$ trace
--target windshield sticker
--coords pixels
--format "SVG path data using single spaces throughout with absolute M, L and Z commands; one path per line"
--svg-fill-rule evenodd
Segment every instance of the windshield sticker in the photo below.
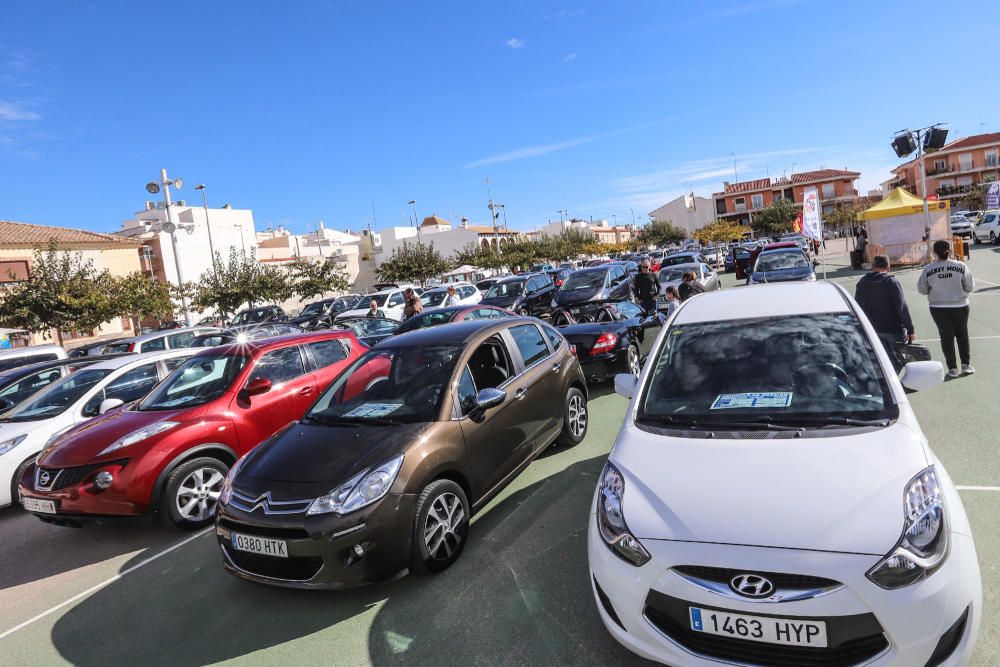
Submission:
M 400 408 L 403 404 L 377 403 L 366 403 L 344 414 L 344 417 L 361 417 L 359 418 L 371 417 L 375 418 L 384 416 Z
M 710 409 L 757 408 L 782 408 L 790 406 L 793 394 L 789 392 L 748 392 L 750 393 L 721 394 L 714 401 Z

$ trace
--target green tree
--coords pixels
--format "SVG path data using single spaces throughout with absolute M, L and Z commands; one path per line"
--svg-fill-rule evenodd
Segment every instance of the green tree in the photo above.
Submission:
M 113 281 L 107 270 L 98 271 L 90 260 L 84 260 L 83 254 L 61 251 L 53 239 L 46 249 L 35 248 L 30 272 L 27 278 L 6 288 L 0 301 L 0 320 L 9 326 L 49 336 L 51 330 L 55 330 L 58 343 L 62 345 L 64 333 L 71 331 L 90 332 L 117 315 L 113 297 Z
M 404 241 L 402 245 L 394 248 L 391 257 L 376 268 L 376 275 L 381 281 L 394 283 L 415 282 L 422 284 L 427 280 L 448 272 L 449 264 L 434 247 L 433 243 L 425 244 L 419 241 L 414 242 Z
M 708 224 L 697 230 L 694 234 L 694 238 L 700 242 L 705 243 L 720 243 L 740 240 L 745 229 L 745 227 L 736 222 L 725 219 L 719 219 Z
M 321 259 L 321 261 L 310 261 L 298 258 L 286 268 L 290 275 L 294 294 L 305 301 L 331 292 L 340 293 L 346 292 L 350 284 L 346 274 L 337 262 L 331 259 Z
M 168 285 L 158 281 L 141 272 L 137 271 L 121 277 L 113 277 L 112 282 L 113 302 L 117 316 L 128 318 L 132 322 L 133 331 L 139 332 L 141 320 L 148 316 L 166 319 L 172 314 L 174 307 Z
M 452 268 L 457 268 L 464 265 L 468 265 L 486 269 L 497 270 L 504 266 L 504 256 L 495 251 L 492 247 L 485 247 L 477 243 L 470 243 L 461 249 L 453 253 L 450 262 Z
M 676 226 L 670 220 L 653 220 L 640 231 L 639 237 L 644 243 L 660 246 L 679 242 L 685 240 L 688 236 L 687 232 L 681 228 Z
M 224 261 L 218 251 L 213 261 L 213 269 L 202 274 L 198 283 L 196 293 L 191 302 L 193 308 L 199 312 L 212 308 L 225 319 L 236 313 L 245 304 L 252 304 L 263 298 L 259 292 L 262 267 L 253 254 L 234 248 L 230 248 L 228 260 Z
M 271 265 L 260 265 L 256 278 L 253 294 L 248 300 L 248 304 L 252 307 L 258 303 L 281 303 L 293 297 L 296 293 L 296 288 L 294 280 L 290 273 L 282 267 Z
M 845 230 L 850 228 L 858 223 L 857 215 L 864 209 L 851 204 L 836 207 L 831 213 L 823 214 L 823 222 L 824 228 Z
M 792 229 L 792 223 L 796 217 L 798 211 L 795 205 L 786 199 L 782 198 L 758 212 L 751 214 L 751 227 L 758 235 L 773 236 L 788 232 Z

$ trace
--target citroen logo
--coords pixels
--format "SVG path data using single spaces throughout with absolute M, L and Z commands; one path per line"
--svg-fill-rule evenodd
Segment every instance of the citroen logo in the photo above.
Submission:
M 733 591 L 742 596 L 755 599 L 769 597 L 774 591 L 774 586 L 771 581 L 764 577 L 753 574 L 741 574 L 731 579 L 730 586 Z
M 49 471 L 42 470 L 39 474 L 38 480 L 40 486 L 46 487 L 49 485 L 51 477 Z

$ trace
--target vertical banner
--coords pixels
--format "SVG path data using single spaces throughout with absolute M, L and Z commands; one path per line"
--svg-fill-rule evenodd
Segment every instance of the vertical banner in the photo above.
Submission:
M 807 188 L 803 194 L 803 223 L 802 232 L 805 236 L 813 239 L 822 243 L 822 226 L 819 207 L 818 192 L 816 188 Z
M 987 210 L 991 210 L 1000 209 L 1000 183 L 996 182 L 990 184 L 987 194 L 986 205 Z

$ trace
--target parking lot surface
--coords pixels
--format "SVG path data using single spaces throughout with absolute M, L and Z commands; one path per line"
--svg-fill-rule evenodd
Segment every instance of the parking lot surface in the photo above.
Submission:
M 435 577 L 407 577 L 381 585 L 339 593 L 292 591 L 248 584 L 224 574 L 214 536 L 208 531 L 182 534 L 145 521 L 76 530 L 47 525 L 18 510 L 0 510 L 0 660 L 4 664 L 36 665 L 75 664 L 196 665 L 227 662 L 250 664 L 443 664 L 516 665 L 555 662 L 562 664 L 641 664 L 607 635 L 596 613 L 588 581 L 585 542 L 589 505 L 596 481 L 623 417 L 626 402 L 605 385 L 592 388 L 590 432 L 581 446 L 550 449 L 475 518 L 466 551 L 454 567 Z M 974 665 L 1000 665 L 1000 597 L 1000 540 L 996 527 L 1000 512 L 1000 463 L 993 410 L 1000 387 L 1000 248 L 976 247 L 969 262 L 979 283 L 971 301 L 972 356 L 978 372 L 910 397 L 924 431 L 961 491 L 976 538 L 984 585 L 983 623 Z M 917 338 L 942 358 L 924 298 L 916 292 L 917 269 L 898 271 L 917 327 Z M 851 289 L 861 273 L 843 266 L 843 256 L 828 261 L 829 276 Z M 724 277 L 725 288 L 745 289 L 729 274 Z M 693 487 L 713 484 L 708 480 L 690 480 Z

